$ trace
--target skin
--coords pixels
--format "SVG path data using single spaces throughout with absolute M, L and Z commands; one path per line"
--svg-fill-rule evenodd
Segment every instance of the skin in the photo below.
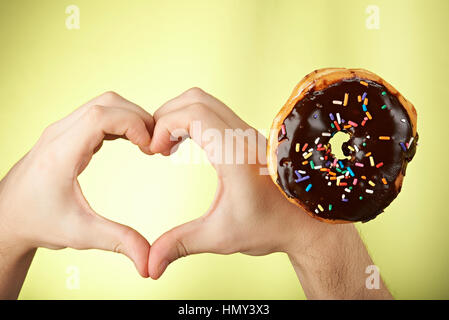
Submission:
M 143 152 L 149 154 L 150 134 L 154 126 L 154 121 L 151 115 L 138 106 L 111 92 L 107 92 L 85 104 L 65 118 L 49 126 L 44 132 L 36 144 L 10 171 L 0 183 L 0 299 L 15 299 L 18 295 L 35 252 L 38 247 L 53 249 L 71 248 L 80 249 L 100 249 L 123 253 L 133 261 L 139 273 L 144 277 L 148 277 L 147 264 L 150 246 L 147 240 L 135 230 L 104 218 L 95 212 L 84 197 L 77 178 L 84 170 L 94 154 L 101 148 L 103 141 L 123 137 L 141 148 Z
M 324 223 L 312 218 L 301 209 L 287 201 L 271 180 L 270 175 L 260 175 L 260 169 L 266 168 L 265 156 L 259 157 L 257 162 L 253 164 L 246 160 L 243 164 L 227 164 L 214 158 L 213 153 L 208 155 L 217 173 L 218 185 L 215 198 L 209 209 L 199 218 L 168 231 L 155 241 L 150 252 L 149 263 L 149 275 L 155 279 L 160 277 L 170 263 L 182 257 L 193 254 L 202 253 L 230 254 L 239 252 L 244 254 L 261 256 L 276 252 L 283 252 L 288 254 L 307 297 L 311 299 L 391 299 L 392 297 L 381 280 L 380 289 L 370 290 L 366 288 L 365 281 L 368 276 L 365 272 L 366 268 L 373 263 L 353 224 L 333 225 Z M 192 88 L 176 98 L 169 101 L 154 113 L 156 123 L 150 148 L 151 152 L 168 155 L 175 151 L 177 142 L 171 137 L 181 128 L 203 148 L 210 151 L 210 142 L 194 136 L 192 130 L 194 121 L 200 121 L 203 129 L 216 128 L 224 135 L 226 129 L 239 129 L 252 131 L 254 135 L 261 136 L 257 131 L 242 120 L 228 107 L 212 96 L 197 88 Z M 245 138 L 245 150 L 247 155 L 257 154 L 259 148 L 264 151 L 260 154 L 265 155 L 266 140 L 263 136 L 256 145 L 249 143 Z M 224 143 L 222 153 L 226 153 Z
M 144 277 L 159 278 L 170 263 L 184 256 L 199 253 L 229 254 L 239 252 L 250 255 L 264 255 L 276 252 L 285 252 L 289 257 L 308 298 L 315 299 L 390 299 L 391 295 L 383 283 L 378 290 L 367 290 L 365 268 L 373 263 L 353 225 L 331 225 L 319 222 L 285 199 L 267 175 L 259 174 L 266 167 L 265 158 L 266 139 L 241 119 L 223 103 L 198 88 L 193 88 L 163 105 L 153 116 L 115 93 L 106 93 L 90 101 L 67 117 L 47 128 L 33 149 L 18 162 L 0 183 L 0 299 L 16 299 L 36 250 L 40 247 L 59 249 L 69 247 L 77 249 L 93 248 L 123 253 L 133 261 L 139 273 Z M 172 138 L 181 132 L 181 137 L 190 136 L 206 151 L 218 177 L 218 185 L 215 198 L 208 211 L 199 218 L 166 232 L 152 246 L 135 230 L 99 216 L 90 206 L 82 194 L 77 177 L 87 166 L 94 153 L 100 149 L 103 141 L 121 137 L 127 139 L 148 154 L 158 153 L 169 155 L 176 151 L 179 141 Z M 245 138 L 244 149 L 248 155 L 263 151 L 254 164 L 247 155 L 242 163 L 224 163 L 214 156 L 217 148 L 212 151 L 210 143 L 195 135 L 192 131 L 194 121 L 200 121 L 203 129 L 213 129 L 224 134 L 226 129 L 242 129 L 260 138 L 253 145 Z

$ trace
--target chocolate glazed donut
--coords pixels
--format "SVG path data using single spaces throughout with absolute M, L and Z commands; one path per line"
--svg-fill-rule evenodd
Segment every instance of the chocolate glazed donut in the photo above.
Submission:
M 274 182 L 289 201 L 301 207 L 312 216 L 320 220 L 331 223 L 366 222 L 376 217 L 395 199 L 400 192 L 407 165 L 414 157 L 418 140 L 417 127 L 417 114 L 413 105 L 388 83 L 373 73 L 360 69 L 329 68 L 317 70 L 306 76 L 295 88 L 291 96 L 274 120 L 268 143 L 268 168 Z M 345 132 L 349 140 L 342 145 L 343 156 L 340 160 L 334 154 L 329 140 L 338 132 Z

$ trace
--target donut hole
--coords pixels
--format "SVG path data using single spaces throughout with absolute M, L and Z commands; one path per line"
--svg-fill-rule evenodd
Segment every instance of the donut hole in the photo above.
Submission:
M 347 145 L 350 138 L 350 134 L 346 132 L 342 131 L 338 131 L 330 138 L 329 142 L 331 146 L 332 153 L 336 158 L 340 160 L 347 159 L 350 157 L 346 155 L 345 156 L 345 152 L 347 154 L 348 150 L 347 149 Z

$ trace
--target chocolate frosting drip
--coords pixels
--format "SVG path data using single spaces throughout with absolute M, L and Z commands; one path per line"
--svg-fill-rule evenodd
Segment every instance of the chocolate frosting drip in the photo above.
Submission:
M 278 136 L 279 143 L 277 151 L 278 178 L 277 182 L 289 197 L 298 199 L 305 208 L 322 218 L 352 221 L 368 221 L 380 214 L 396 197 L 400 191 L 401 183 L 394 183 L 401 172 L 405 176 L 407 164 L 415 155 L 418 133 L 414 136 L 409 116 L 397 97 L 389 92 L 384 86 L 370 80 L 354 78 L 342 80 L 320 91 L 311 90 L 297 103 L 284 121 L 284 126 Z M 335 160 L 329 140 L 338 130 L 348 133 L 349 140 L 342 145 L 343 153 L 347 158 Z

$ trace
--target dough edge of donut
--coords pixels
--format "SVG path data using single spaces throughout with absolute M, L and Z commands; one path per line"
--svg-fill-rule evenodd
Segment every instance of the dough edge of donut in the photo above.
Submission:
M 342 224 L 360 222 L 355 221 L 336 219 L 326 219 L 318 216 L 313 212 L 306 209 L 298 199 L 289 197 L 277 182 L 277 158 L 278 134 L 284 120 L 291 112 L 297 102 L 305 97 L 307 93 L 313 89 L 315 91 L 320 91 L 329 86 L 344 79 L 360 78 L 370 80 L 378 83 L 386 87 L 389 92 L 397 97 L 399 101 L 408 114 L 412 128 L 413 137 L 416 137 L 417 129 L 417 113 L 413 104 L 404 97 L 390 84 L 382 78 L 374 73 L 364 69 L 330 68 L 322 68 L 314 71 L 305 76 L 295 87 L 287 101 L 277 114 L 272 123 L 269 135 L 267 147 L 267 162 L 268 170 L 272 180 L 277 187 L 288 201 L 303 209 L 308 215 L 320 221 L 331 224 Z M 400 172 L 394 182 L 398 194 L 403 182 L 404 174 Z

